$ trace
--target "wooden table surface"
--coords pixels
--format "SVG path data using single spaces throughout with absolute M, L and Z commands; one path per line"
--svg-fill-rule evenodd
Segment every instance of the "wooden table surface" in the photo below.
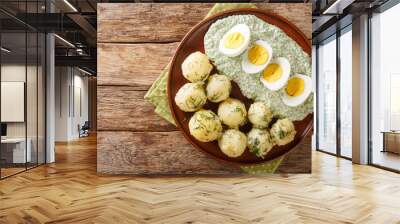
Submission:
M 165 4 L 153 3 L 125 3 L 115 4 L 98 4 L 98 137 L 98 172 L 105 173 L 142 175 L 151 174 L 237 174 L 242 172 L 238 167 L 226 165 L 209 158 L 192 147 L 175 127 L 154 113 L 154 107 L 143 99 L 146 92 L 165 66 L 171 59 L 180 41 L 190 28 L 202 20 L 214 4 L 195 3 Z M 258 7 L 278 14 L 286 18 L 298 27 L 311 40 L 311 4 L 296 3 L 292 4 L 270 3 L 257 3 Z M 278 172 L 310 172 L 311 168 L 310 137 L 309 137 L 286 157 Z

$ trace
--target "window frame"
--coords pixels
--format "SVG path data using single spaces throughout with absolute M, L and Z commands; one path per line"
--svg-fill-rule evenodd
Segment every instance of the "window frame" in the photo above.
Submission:
M 372 57 L 373 51 L 372 47 L 373 43 L 372 24 L 372 20 L 375 14 L 380 14 L 400 4 L 400 0 L 388 0 L 388 1 L 376 8 L 367 11 L 368 15 L 367 28 L 368 26 L 367 35 L 368 44 L 367 64 L 368 66 L 367 71 L 368 93 L 368 106 L 367 104 L 368 109 L 367 113 L 368 121 L 368 146 L 367 159 L 368 165 L 396 173 L 400 173 L 400 170 L 381 165 L 373 162 L 373 143 L 372 120 L 372 115 L 373 117 L 372 108 L 372 89 L 373 91 L 372 84 L 372 73 L 373 69 L 372 64 L 373 64 Z
M 22 21 L 15 17 L 10 13 L 0 7 L 0 11 L 16 21 L 22 24 L 24 28 L 20 30 L 20 33 L 25 35 L 25 59 L 25 82 L 24 111 L 25 133 L 24 137 L 25 141 L 25 165 L 21 170 L 8 175 L 2 174 L 3 169 L 0 165 L 0 180 L 2 180 L 27 171 L 34 168 L 38 167 L 47 163 L 47 109 L 47 68 L 47 33 L 37 29 Z M 27 152 L 28 142 L 28 114 L 27 103 L 28 63 L 28 34 L 33 34 L 36 38 L 36 50 L 36 58 L 34 61 L 36 68 L 34 73 L 36 76 L 36 91 L 33 93 L 36 98 L 36 120 L 34 123 L 36 130 L 36 136 L 32 137 L 36 139 L 36 161 L 33 163 L 28 162 Z M 41 71 L 43 88 L 42 96 L 45 96 L 42 100 L 43 105 L 40 105 L 44 108 L 43 114 L 39 114 L 39 82 L 38 80 L 39 72 L 38 68 L 39 64 L 39 34 L 43 34 L 40 40 L 43 48 L 41 51 L 44 55 L 41 55 L 43 62 Z M 41 155 L 43 162 L 39 162 L 39 119 L 43 124 L 43 140 L 42 151 L 43 155 Z M 0 54 L 0 83 L 2 78 L 1 69 L 3 65 L 2 54 Z M 7 33 L 9 32 L 0 30 L 0 47 L 2 44 L 2 37 L 3 33 Z M 40 0 L 36 0 L 32 3 L 36 3 L 36 12 L 39 12 L 38 4 Z M 22 1 L 25 5 L 25 17 L 27 14 L 27 1 Z M 1 159 L 2 147 L 0 143 L 0 157 Z M 47 6 L 45 10 L 47 12 L 48 8 Z M 39 116 L 44 116 L 40 118 Z M 1 111 L 1 104 L 0 109 Z
M 325 153 L 342 158 L 349 160 L 352 160 L 352 158 L 342 155 L 341 150 L 341 130 L 340 105 L 341 101 L 340 96 L 341 66 L 340 62 L 341 58 L 340 51 L 340 37 L 346 33 L 351 32 L 352 28 L 352 23 L 349 23 L 344 27 L 338 30 L 333 34 L 326 38 L 318 42 L 315 46 L 316 52 L 315 51 L 316 60 L 315 58 L 316 65 L 316 69 L 315 73 L 316 77 L 316 89 L 315 93 L 316 97 L 316 106 L 315 110 L 316 116 L 316 139 L 315 137 L 316 145 L 316 151 Z M 318 49 L 319 49 L 321 43 L 326 42 L 335 41 L 336 41 L 336 62 L 335 60 L 336 66 L 336 152 L 334 153 L 325 150 L 320 148 L 319 139 L 319 121 L 318 117 L 320 105 L 319 98 L 319 71 L 320 61 L 319 63 L 320 58 Z

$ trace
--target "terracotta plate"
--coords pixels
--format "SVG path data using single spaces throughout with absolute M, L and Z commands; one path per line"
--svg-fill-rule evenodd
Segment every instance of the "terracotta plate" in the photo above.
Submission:
M 181 42 L 175 54 L 171 63 L 170 72 L 167 85 L 167 91 L 170 109 L 178 127 L 183 133 L 186 139 L 196 148 L 217 159 L 224 161 L 231 162 L 243 165 L 248 165 L 263 162 L 274 159 L 288 152 L 298 144 L 305 138 L 312 128 L 313 117 L 310 113 L 304 120 L 300 121 L 294 122 L 297 133 L 294 140 L 290 143 L 284 146 L 275 146 L 264 159 L 256 157 L 247 150 L 242 156 L 236 158 L 229 158 L 220 151 L 217 141 L 205 143 L 197 141 L 189 132 L 188 123 L 193 114 L 181 111 L 176 105 L 174 101 L 174 97 L 181 86 L 188 82 L 182 75 L 181 64 L 188 55 L 196 51 L 200 51 L 204 53 L 204 46 L 203 39 L 210 25 L 217 20 L 231 15 L 248 14 L 254 15 L 268 23 L 276 26 L 283 30 L 289 36 L 294 40 L 310 55 L 311 49 L 310 43 L 303 33 L 296 27 L 288 21 L 280 16 L 257 9 L 239 9 L 224 12 L 208 18 L 204 20 L 191 29 Z M 233 87 L 231 97 L 239 99 L 245 103 L 247 110 L 253 101 L 247 98 L 242 95 L 238 86 L 232 81 Z M 208 102 L 204 108 L 217 112 L 218 104 Z M 246 133 L 252 128 L 249 124 L 239 129 Z

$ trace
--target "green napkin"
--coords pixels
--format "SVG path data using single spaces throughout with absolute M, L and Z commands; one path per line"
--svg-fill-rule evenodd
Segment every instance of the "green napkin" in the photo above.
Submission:
M 169 63 L 163 70 L 159 76 L 156 80 L 152 85 L 144 97 L 144 99 L 151 103 L 155 106 L 155 112 L 168 121 L 173 124 L 176 125 L 171 113 L 168 102 L 167 96 L 166 94 L 167 82 L 169 67 Z
M 169 63 L 163 70 L 160 75 L 155 81 L 144 97 L 148 102 L 152 103 L 155 107 L 155 112 L 166 120 L 175 125 L 175 122 L 171 114 L 166 93 L 168 73 L 169 69 Z M 274 160 L 261 164 L 257 165 L 243 166 L 241 168 L 244 172 L 252 174 L 259 174 L 274 173 L 281 163 L 283 159 L 283 156 Z M 249 3 L 217 3 L 209 12 L 206 17 L 228 10 L 238 8 L 256 8 L 255 4 Z

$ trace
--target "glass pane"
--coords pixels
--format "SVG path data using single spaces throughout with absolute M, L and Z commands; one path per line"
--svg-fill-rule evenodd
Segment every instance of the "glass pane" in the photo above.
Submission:
M 318 120 L 318 149 L 332 153 L 336 153 L 336 39 L 334 36 L 332 40 L 319 46 L 318 51 Z
M 316 49 L 317 49 L 315 45 L 313 45 L 312 48 L 312 73 L 313 91 L 314 89 L 313 94 L 314 99 L 316 99 L 316 92 L 318 92 L 314 90 L 316 90 L 316 75 L 317 71 L 316 54 L 317 54 Z M 316 123 L 317 125 L 317 115 L 315 112 L 316 104 L 316 100 L 314 100 L 314 111 L 313 118 L 314 120 L 313 125 L 314 131 L 312 137 L 312 150 L 316 150 L 316 131 L 314 130 L 317 130 Z
M 371 103 L 372 112 L 371 110 L 372 163 L 393 169 L 400 170 L 400 120 L 399 101 L 398 97 L 400 94 L 400 64 L 398 58 L 398 53 L 400 49 L 398 42 L 400 38 L 400 32 L 392 27 L 397 27 L 400 20 L 400 5 L 397 5 L 392 8 L 380 14 L 374 15 L 371 20 L 372 30 L 372 63 L 371 86 L 372 90 Z
M 1 12 L 0 15 L 1 63 L 1 131 L 2 137 L 0 147 L 0 173 L 1 178 L 8 176 L 45 162 L 45 55 L 45 35 L 30 29 L 22 23 Z M 45 0 L 38 1 L 0 1 L 0 7 L 8 11 L 21 16 L 25 13 L 43 13 L 45 9 Z
M 39 42 L 38 49 L 38 163 L 41 164 L 45 163 L 45 61 L 46 57 L 45 50 L 45 34 L 39 33 L 38 37 L 39 39 L 38 44 Z
M 27 72 L 27 132 L 27 140 L 30 145 L 31 155 L 31 161 L 27 164 L 28 168 L 37 166 L 38 160 L 38 94 L 38 41 L 38 33 L 34 30 L 27 29 L 27 47 L 28 51 Z M 26 13 L 38 13 L 39 9 L 38 1 L 27 1 Z M 37 24 L 37 17 L 29 18 L 33 24 Z
M 351 158 L 352 156 L 352 34 L 351 30 L 341 35 L 340 40 L 340 67 L 341 71 L 340 76 L 340 106 L 341 134 L 341 138 L 340 136 L 341 144 L 341 155 Z
M 28 61 L 27 62 L 27 97 L 26 101 L 27 105 L 27 141 L 28 145 L 27 150 L 30 151 L 28 161 L 27 168 L 33 167 L 37 165 L 37 159 L 38 155 L 37 152 L 38 148 L 37 137 L 38 128 L 37 111 L 38 110 L 37 103 L 37 89 L 37 76 L 38 70 L 37 66 L 38 60 L 37 51 L 38 40 L 37 33 L 28 31 L 27 35 L 28 53 L 27 57 Z
M 2 57 L 1 58 L 1 122 L 2 126 L 1 147 L 1 168 L 2 178 L 25 170 L 26 161 L 30 159 L 30 151 L 26 152 L 26 135 L 25 104 L 26 82 L 26 32 L 3 32 L 1 35 L 1 45 L 5 50 L 1 50 Z

